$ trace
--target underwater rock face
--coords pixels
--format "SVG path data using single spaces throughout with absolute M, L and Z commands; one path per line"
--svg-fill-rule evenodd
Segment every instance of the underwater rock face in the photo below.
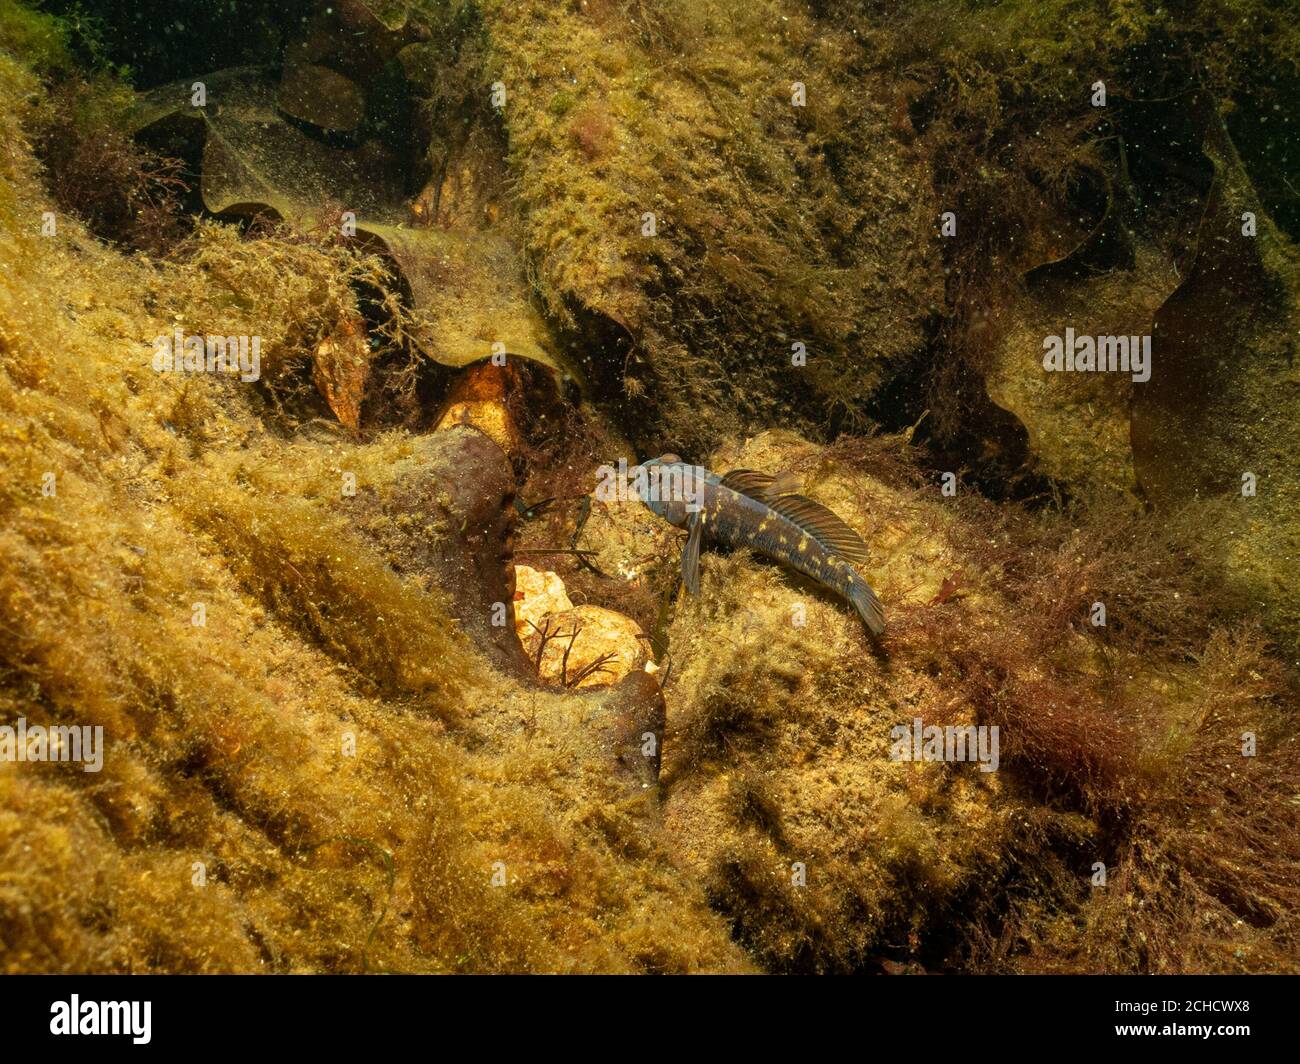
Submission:
M 1044 472 L 1081 492 L 1131 493 L 1136 487 L 1130 438 L 1130 410 L 1135 398 L 1149 383 L 1134 383 L 1131 374 L 1119 372 L 1044 372 L 1044 340 L 1085 326 L 1095 336 L 1140 340 L 1151 335 L 1156 312 L 1178 283 L 1175 265 L 1150 246 L 1141 247 L 1130 269 L 1112 271 L 1065 284 L 1046 279 L 1028 288 L 1013 305 L 994 311 L 1001 337 L 985 382 L 990 398 L 1018 418 L 1028 431 L 1028 446 Z
M 276 98 L 278 108 L 293 117 L 331 132 L 351 132 L 360 125 L 365 115 L 365 101 L 363 93 L 351 80 L 327 67 L 311 64 L 286 65 Z
M 301 84 L 304 68 L 289 66 L 277 84 L 265 68 L 234 68 L 203 75 L 197 82 L 212 99 L 201 106 L 193 105 L 191 81 L 161 86 L 140 99 L 130 113 L 130 125 L 143 134 L 159 123 L 195 123 L 202 129 L 203 151 L 199 184 L 205 206 L 215 214 L 248 217 L 270 215 L 301 231 L 332 231 L 377 245 L 396 267 L 411 304 L 410 337 L 425 355 L 442 364 L 461 368 L 491 356 L 514 355 L 563 372 L 549 328 L 530 301 L 522 254 L 501 225 L 492 187 L 501 159 L 448 196 L 446 210 L 435 210 L 424 193 L 409 202 L 404 193 L 409 165 L 392 145 L 372 136 L 346 148 L 310 135 L 280 113 L 309 121 L 310 107 L 284 107 L 310 91 Z M 319 124 L 342 121 L 361 101 L 339 101 L 350 81 L 338 74 L 310 102 L 327 113 L 314 116 Z M 447 214 L 460 205 L 451 200 L 466 200 L 452 226 Z M 441 184 L 431 199 L 441 200 Z
M 470 366 L 458 376 L 438 417 L 435 430 L 442 430 L 458 425 L 466 425 L 481 431 L 499 445 L 507 455 L 519 452 L 521 442 L 520 431 L 507 405 L 510 392 L 521 386 L 518 370 L 511 363 L 500 368 L 489 362 Z
M 526 617 L 535 613 L 527 592 L 538 588 L 536 571 L 523 566 L 524 598 L 520 601 L 511 554 L 514 532 L 513 484 L 505 455 L 484 433 L 459 425 L 427 436 L 385 471 L 385 485 L 378 497 L 364 499 L 353 517 L 358 531 L 377 548 L 397 573 L 420 586 L 443 589 L 458 628 L 507 680 L 504 688 L 496 676 L 471 715 L 485 728 L 513 730 L 520 725 L 518 702 L 527 702 L 526 728 L 554 733 L 580 765 L 593 765 L 613 774 L 610 785 L 640 791 L 656 785 L 661 755 L 664 703 L 658 684 L 641 668 L 646 659 L 635 623 L 613 611 L 586 606 L 574 609 L 560 587 L 542 580 L 542 590 L 562 612 L 550 619 L 557 645 L 546 647 L 541 674 L 521 639 L 514 609 L 522 600 Z M 566 698 L 546 681 L 552 678 L 586 693 Z M 581 727 L 574 725 L 573 710 L 580 712 Z
M 765 967 L 776 970 L 851 971 L 876 956 L 886 971 L 946 968 L 985 915 L 1005 903 L 1006 879 L 1030 869 L 1055 905 L 1092 904 L 1077 897 L 1083 875 L 1069 863 L 1104 848 L 1101 825 L 1183 780 L 1189 751 L 1226 750 L 1244 725 L 1270 712 L 1219 672 L 1240 650 L 1213 643 L 1197 666 L 1148 657 L 1112 640 L 1100 651 L 1086 623 L 1057 628 L 1048 611 L 1079 610 L 1091 597 L 1085 577 L 1067 574 L 1079 552 L 1066 544 L 1057 560 L 1039 555 L 1014 596 L 1005 570 L 1016 566 L 1012 545 L 939 490 L 877 479 L 865 466 L 787 433 L 770 432 L 725 447 L 709 459 L 710 468 L 800 472 L 806 493 L 839 514 L 864 536 L 872 556 L 861 572 L 880 593 L 890 622 L 879 644 L 868 640 L 850 610 L 798 577 L 743 552 L 703 554 L 701 597 L 681 597 L 668 630 L 667 733 L 662 785 L 666 830 L 681 841 L 681 856 Z M 1044 805 L 1034 795 L 1045 779 L 1056 793 L 1075 797 Z M 1212 723 L 1207 706 L 1216 704 L 1234 723 Z M 1108 903 L 1095 899 L 1097 920 L 1115 920 Z M 1230 926 L 1231 914 L 1214 913 L 1216 927 Z M 1042 596 L 1034 607 L 1018 596 Z M 968 745 L 946 745 L 965 733 Z
M 866 401 L 925 343 L 926 325 L 942 296 L 929 163 L 908 144 L 893 85 L 872 68 L 860 42 L 831 19 L 819 21 L 798 3 L 681 5 L 652 16 L 613 9 L 490 1 L 483 5 L 487 42 L 508 94 L 499 114 L 508 134 L 509 160 L 523 208 L 523 235 L 544 304 L 553 317 L 588 333 L 581 370 L 627 421 L 644 451 L 704 449 L 731 432 L 793 422 L 813 432 L 833 417 L 862 424 Z
M 614 581 L 638 588 L 646 585 L 666 557 L 676 557 L 683 537 L 680 531 L 656 517 L 635 497 L 622 500 L 598 498 L 593 492 L 590 511 L 577 542 L 578 547 L 591 551 L 590 562 Z
M 386 472 L 386 482 L 375 491 L 358 493 L 356 506 L 348 509 L 349 521 L 382 552 L 396 574 L 423 587 L 436 587 L 449 597 L 449 609 L 459 628 L 477 648 L 504 669 L 526 676 L 530 673 L 510 626 L 494 623 L 493 603 L 501 603 L 508 614 L 512 593 L 509 559 L 514 516 L 511 507 L 513 482 L 505 455 L 491 439 L 474 429 L 457 427 L 418 439 Z
M 805 581 L 739 553 L 731 557 L 705 552 L 700 600 L 683 598 L 668 633 L 674 672 L 666 691 L 669 708 L 664 775 L 666 829 L 681 840 L 682 858 L 707 885 L 715 904 L 737 922 L 740 939 L 775 969 L 850 970 L 860 955 L 923 919 L 922 912 L 993 878 L 1023 810 L 1006 792 L 1002 772 L 980 772 L 976 764 L 902 763 L 890 759 L 891 728 L 917 718 L 976 725 L 970 705 L 947 703 L 940 678 L 925 678 L 923 659 L 874 652 L 852 611 Z M 944 577 L 961 568 L 968 574 L 968 603 L 986 603 L 983 576 L 964 556 L 939 503 L 911 501 L 880 482 L 819 458 L 819 448 L 790 434 L 769 432 L 713 455 L 710 469 L 807 470 L 803 492 L 832 509 L 863 535 L 873 555 L 863 575 L 877 588 L 891 617 L 938 595 Z
M 1229 135 L 1220 103 L 1205 91 L 1189 93 L 1183 118 L 1183 180 L 1191 185 L 1168 232 L 1137 234 L 1127 227 L 1136 217 L 1131 203 L 1122 222 L 1114 197 L 1098 227 L 1068 255 L 1028 270 L 1018 291 L 988 316 L 997 338 L 984 381 L 989 396 L 1023 423 L 1037 467 L 1083 499 L 1101 495 L 1158 506 L 1166 514 L 1208 502 L 1228 502 L 1205 519 L 1227 524 L 1197 563 L 1222 577 L 1227 598 L 1260 609 L 1271 631 L 1291 654 L 1300 648 L 1300 606 L 1295 583 L 1300 574 L 1300 464 L 1296 463 L 1295 338 L 1300 315 L 1300 255 L 1269 216 Z M 1065 334 L 1095 347 L 1096 356 L 1076 372 L 1047 372 L 1046 345 Z M 1149 351 L 1140 374 L 1100 368 L 1102 351 L 1119 346 Z
M 1300 254 L 1259 208 L 1259 198 L 1211 101 L 1202 101 L 1205 152 L 1214 165 L 1214 180 L 1206 200 L 1194 268 L 1160 309 L 1156 319 L 1156 352 L 1162 363 L 1160 375 L 1136 394 L 1133 417 L 1134 454 L 1139 480 L 1149 499 L 1171 507 L 1206 496 L 1233 500 L 1221 563 L 1241 598 L 1263 608 L 1269 624 L 1300 661 L 1300 403 Z
M 634 670 L 643 669 L 650 660 L 645 635 L 634 621 L 612 610 L 590 605 L 574 607 L 565 592 L 563 581 L 556 574 L 515 565 L 515 629 L 528 656 L 537 663 L 541 678 L 576 688 L 613 684 Z

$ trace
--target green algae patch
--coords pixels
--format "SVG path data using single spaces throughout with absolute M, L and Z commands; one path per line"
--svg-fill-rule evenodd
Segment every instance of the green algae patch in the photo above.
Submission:
M 1140 482 L 1151 500 L 1170 506 L 1201 496 L 1235 497 L 1233 509 L 1221 533 L 1228 546 L 1223 563 L 1242 600 L 1262 605 L 1268 622 L 1293 660 L 1300 645 L 1300 471 L 1295 460 L 1300 393 L 1295 338 L 1300 322 L 1300 254 L 1260 208 L 1259 197 L 1240 161 L 1212 100 L 1200 101 L 1205 117 L 1205 150 L 1216 170 L 1200 227 L 1197 257 L 1188 277 L 1160 308 L 1155 321 L 1157 356 L 1162 359 L 1161 375 L 1138 393 L 1134 414 L 1134 450 Z
M 529 716 L 531 692 L 486 660 L 438 588 L 416 583 L 351 518 L 347 503 L 384 496 L 405 444 L 399 435 L 362 450 L 291 416 L 280 422 L 251 385 L 209 374 L 156 373 L 148 345 L 180 317 L 213 326 L 232 315 L 273 316 L 276 246 L 300 275 L 304 299 L 282 288 L 283 322 L 329 320 L 339 261 L 258 236 L 245 257 L 235 240 L 221 254 L 162 264 L 112 251 L 63 214 L 55 238 L 39 235 L 47 201 L 17 137 L 3 177 L 8 203 L 0 291 L 0 454 L 8 474 L 0 494 L 1 704 L 6 718 L 104 728 L 104 772 L 83 774 L 76 766 L 5 762 L 0 768 L 3 968 L 12 971 L 739 971 L 751 966 L 699 893 L 644 831 L 645 818 L 610 771 L 581 766 L 594 756 L 580 741 L 552 760 L 537 736 L 573 714 L 542 695 Z M 277 333 L 285 357 L 308 357 L 311 330 Z M 441 532 L 423 521 L 402 534 L 437 555 Z M 342 491 L 347 472 L 360 484 L 355 497 Z M 209 252 L 233 234 L 208 233 Z
M 0 50 L 22 58 L 25 63 L 40 73 L 71 70 L 74 62 L 70 47 L 70 28 L 67 23 L 47 13 L 37 11 L 15 0 L 0 0 Z
M 590 335 L 587 374 L 642 421 L 658 425 L 639 434 L 699 452 L 743 425 L 863 423 L 867 398 L 923 343 L 923 328 L 936 298 L 936 221 L 925 164 L 900 141 L 879 98 L 893 96 L 867 64 L 863 45 L 789 4 L 663 4 L 648 5 L 637 19 L 602 6 L 556 10 L 550 5 L 483 5 L 494 76 L 504 87 L 510 163 L 523 213 L 522 230 L 541 298 L 551 314 Z
M 1020 420 L 1028 432 L 1028 445 L 1042 472 L 1080 492 L 1132 493 L 1136 487 L 1130 439 L 1132 397 L 1148 384 L 1133 381 L 1133 375 L 1120 372 L 1054 373 L 1044 370 L 1044 340 L 1086 325 L 1100 336 L 1121 336 L 1128 345 L 1150 336 L 1156 311 L 1178 283 L 1175 267 L 1152 248 L 1142 247 L 1132 270 L 1107 273 L 1070 286 L 1051 285 L 1024 292 L 1020 301 L 994 314 L 1000 338 L 985 381 L 989 397 Z
M 869 471 L 906 468 L 880 444 L 865 465 L 848 449 L 826 451 L 788 434 L 766 433 L 713 455 L 712 467 L 803 471 L 804 492 L 836 511 L 865 536 L 873 559 L 862 571 L 885 601 L 888 629 L 877 647 L 850 611 L 811 585 L 744 552 L 705 555 L 700 599 L 679 598 L 667 634 L 672 664 L 664 775 L 666 824 L 682 842 L 682 854 L 743 942 L 771 970 L 945 970 L 977 958 L 997 970 L 1084 966 L 1114 947 L 1124 970 L 1224 968 L 1226 933 L 1250 959 L 1232 967 L 1288 967 L 1288 906 L 1297 852 L 1269 853 L 1248 841 L 1239 820 L 1197 813 L 1194 828 L 1167 819 L 1172 794 L 1199 788 L 1245 727 L 1268 730 L 1275 745 L 1266 763 L 1239 759 L 1265 797 L 1260 818 L 1284 817 L 1285 733 L 1277 732 L 1285 684 L 1252 627 L 1215 631 L 1201 620 L 1181 631 L 1164 603 L 1194 596 L 1174 557 L 1194 546 L 1195 520 L 1183 526 L 1184 543 L 1142 545 L 1155 529 L 1120 509 L 1081 529 L 989 511 L 941 496 L 938 486 L 907 477 L 879 479 Z M 999 727 L 1001 768 L 987 773 L 976 763 L 900 761 L 894 754 L 897 726 L 909 733 L 922 727 Z M 1271 912 L 1269 933 L 1235 922 L 1243 899 L 1220 906 L 1206 900 L 1215 873 L 1194 852 L 1216 852 L 1215 864 L 1268 860 L 1275 878 L 1251 903 Z M 1125 904 L 1151 905 L 1170 921 L 1129 920 L 1114 945 L 1116 902 L 1089 887 L 1094 861 L 1109 865 L 1123 854 Z M 1195 881 L 1196 910 L 1213 933 L 1189 935 L 1186 911 L 1170 882 L 1175 867 Z M 1089 603 L 1106 587 L 1123 635 L 1087 623 Z M 1129 521 L 1133 550 L 1101 549 Z M 1141 872 L 1148 846 L 1163 870 L 1158 881 Z M 1051 914 L 1073 914 L 1064 935 Z M 1194 665 L 1180 648 L 1196 646 Z

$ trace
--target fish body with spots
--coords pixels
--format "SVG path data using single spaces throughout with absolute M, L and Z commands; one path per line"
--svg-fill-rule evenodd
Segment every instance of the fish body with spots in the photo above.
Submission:
M 682 557 L 682 579 L 689 593 L 699 594 L 699 551 L 705 543 L 730 547 L 746 547 L 802 573 L 851 604 L 873 636 L 882 634 L 885 626 L 883 607 L 872 589 L 854 568 L 852 562 L 865 560 L 866 546 L 856 532 L 830 511 L 807 498 L 784 490 L 778 479 L 752 470 L 736 470 L 723 476 L 668 454 L 642 464 L 645 475 L 637 478 L 636 493 L 652 512 L 689 533 Z

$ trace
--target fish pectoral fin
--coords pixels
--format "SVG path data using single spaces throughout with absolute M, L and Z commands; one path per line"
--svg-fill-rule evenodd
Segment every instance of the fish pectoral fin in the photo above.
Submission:
M 692 595 L 698 595 L 700 590 L 699 575 L 700 553 L 704 523 L 703 513 L 697 512 L 690 516 L 687 524 L 688 536 L 682 554 L 682 580 L 688 592 Z
M 865 562 L 870 554 L 862 537 L 837 515 L 824 506 L 802 495 L 786 494 L 766 501 L 770 507 L 796 525 L 828 550 L 849 562 Z

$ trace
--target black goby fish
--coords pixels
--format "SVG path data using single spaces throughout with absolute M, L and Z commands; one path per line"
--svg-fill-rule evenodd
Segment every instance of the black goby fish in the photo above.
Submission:
M 704 541 L 734 547 L 746 547 L 797 570 L 851 603 L 873 636 L 882 635 L 885 625 L 883 606 L 872 589 L 850 563 L 866 561 L 868 551 L 861 537 L 832 511 L 804 496 L 788 492 L 778 479 L 754 470 L 738 469 L 721 476 L 669 454 L 643 463 L 633 481 L 634 491 L 651 511 L 689 533 L 682 555 L 682 579 L 689 593 L 698 595 L 700 549 Z

